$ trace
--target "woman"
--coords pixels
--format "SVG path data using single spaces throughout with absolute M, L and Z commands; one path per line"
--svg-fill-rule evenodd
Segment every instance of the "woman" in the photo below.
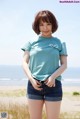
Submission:
M 30 115 L 30 119 L 42 119 L 42 114 L 43 104 L 45 104 L 47 119 L 58 119 L 60 111 L 60 107 L 62 98 L 62 88 L 61 79 L 61 75 L 67 67 L 67 56 L 66 47 L 65 43 L 61 43 L 61 41 L 57 38 L 51 35 L 57 30 L 58 26 L 58 24 L 56 19 L 53 13 L 47 10 L 42 10 L 44 11 L 39 11 L 35 17 L 32 27 L 36 34 L 40 36 L 39 37 L 38 40 L 31 42 L 26 43 L 24 47 L 21 49 L 24 51 L 23 62 L 23 68 L 28 78 L 27 94 L 28 98 L 29 110 Z

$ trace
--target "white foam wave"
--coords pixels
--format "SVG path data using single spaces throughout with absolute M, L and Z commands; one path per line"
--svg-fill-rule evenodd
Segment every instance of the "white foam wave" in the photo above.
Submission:
M 80 82 L 80 79 L 62 79 L 63 83 L 64 81 L 71 82 Z
M 12 79 L 9 78 L 0 78 L 0 81 L 8 81 Z

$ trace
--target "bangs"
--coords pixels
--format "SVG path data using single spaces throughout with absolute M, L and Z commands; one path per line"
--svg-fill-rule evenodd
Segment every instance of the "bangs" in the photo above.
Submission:
M 41 21 L 44 22 L 51 23 L 50 16 L 48 16 L 45 14 L 46 15 L 40 16 L 39 20 L 39 24 Z

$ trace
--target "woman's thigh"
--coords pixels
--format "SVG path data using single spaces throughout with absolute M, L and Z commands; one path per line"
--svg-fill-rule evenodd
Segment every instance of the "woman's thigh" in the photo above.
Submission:
M 44 102 L 43 100 L 38 100 L 28 99 L 28 103 L 30 116 L 30 119 L 42 119 L 42 110 Z
M 58 119 L 60 112 L 61 101 L 45 101 L 45 105 L 47 117 L 47 119 Z

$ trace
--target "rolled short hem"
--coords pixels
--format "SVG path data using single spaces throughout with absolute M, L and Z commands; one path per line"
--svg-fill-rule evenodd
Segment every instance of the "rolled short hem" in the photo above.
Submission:
M 35 95 L 30 94 L 26 96 L 28 97 L 26 98 L 30 99 L 39 100 L 52 101 L 61 101 L 62 99 L 62 97 L 43 97 Z
M 62 97 L 45 97 L 45 100 L 48 101 L 61 101 L 62 99 Z
M 27 97 L 27 98 L 31 99 L 40 100 L 44 100 L 41 96 L 33 95 L 32 94 L 28 94 Z

